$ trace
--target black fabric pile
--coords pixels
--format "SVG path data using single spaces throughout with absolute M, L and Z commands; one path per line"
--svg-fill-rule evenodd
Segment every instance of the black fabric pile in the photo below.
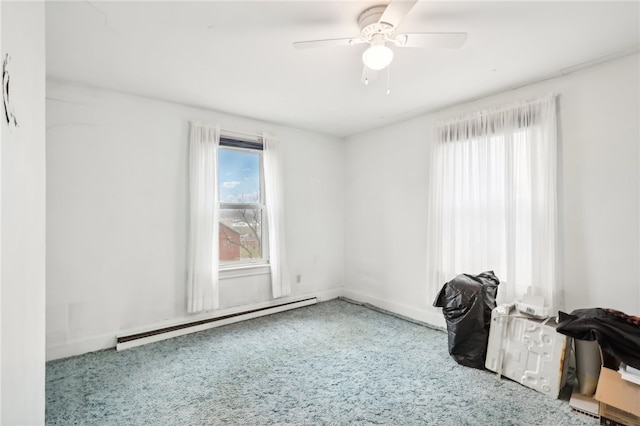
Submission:
M 602 350 L 617 358 L 629 366 L 640 369 L 640 317 L 628 315 L 617 310 L 600 308 L 576 309 L 569 314 L 559 312 L 557 332 L 582 340 L 597 341 Z
M 496 306 L 496 298 L 499 280 L 491 270 L 477 275 L 461 274 L 445 284 L 435 299 L 433 306 L 443 308 L 443 314 L 447 323 L 449 353 L 459 364 L 484 370 L 491 319 L 491 312 Z

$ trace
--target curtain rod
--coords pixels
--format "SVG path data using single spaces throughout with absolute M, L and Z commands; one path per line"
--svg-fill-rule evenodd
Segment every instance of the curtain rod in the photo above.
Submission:
M 208 127 L 213 128 L 219 128 L 221 134 L 228 136 L 242 136 L 250 138 L 259 142 L 262 142 L 264 138 L 268 136 L 267 134 L 259 134 L 228 129 L 220 128 L 217 124 L 203 121 L 193 120 L 189 123 Z
M 250 137 L 248 138 L 254 139 L 258 141 L 262 141 L 263 139 L 263 135 L 260 135 L 252 133 L 244 132 L 233 130 L 221 128 L 220 133 L 225 135 L 228 136 L 235 136 L 233 135 L 241 136 Z

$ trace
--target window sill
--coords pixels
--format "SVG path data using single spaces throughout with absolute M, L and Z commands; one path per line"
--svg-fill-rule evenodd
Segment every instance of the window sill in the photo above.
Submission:
M 236 266 L 227 266 L 219 268 L 219 279 L 226 279 L 250 276 L 261 275 L 266 275 L 270 273 L 270 268 L 269 264 L 265 263 L 259 263 L 261 264 L 256 264 Z

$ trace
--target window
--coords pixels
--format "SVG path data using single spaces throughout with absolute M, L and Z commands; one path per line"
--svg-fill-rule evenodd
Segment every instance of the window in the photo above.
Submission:
M 193 313 L 219 308 L 219 281 L 224 270 L 224 278 L 269 273 L 273 299 L 291 294 L 286 245 L 286 224 L 284 213 L 283 180 L 281 166 L 280 143 L 277 138 L 265 135 L 247 140 L 230 137 L 226 132 L 221 136 L 219 126 L 203 122 L 191 121 L 189 131 L 189 222 L 187 256 L 187 292 L 188 312 Z
M 449 142 L 440 146 L 440 158 L 446 159 L 450 169 L 442 175 L 442 184 L 445 189 L 442 206 L 443 212 L 442 221 L 444 229 L 451 230 L 442 242 L 442 261 L 452 271 L 478 273 L 492 269 L 505 285 L 508 277 L 512 282 L 510 294 L 522 296 L 533 283 L 531 251 L 532 233 L 531 208 L 532 202 L 531 179 L 528 156 L 531 140 L 529 131 L 518 129 L 508 134 L 494 135 L 483 138 Z
M 263 263 L 267 262 L 264 225 L 265 217 L 264 190 L 263 157 L 262 144 L 258 142 L 241 140 L 224 137 L 220 137 L 220 146 L 218 152 L 218 189 L 220 207 L 219 228 L 219 260 L 221 268 L 250 264 Z
M 501 282 L 498 294 L 499 303 L 510 302 L 530 289 L 536 294 L 543 296 L 553 312 L 562 306 L 562 290 L 556 266 L 557 246 L 557 158 L 555 94 L 546 97 L 482 111 L 440 123 L 435 128 L 429 211 L 428 273 L 431 290 L 435 294 L 444 283 L 461 273 L 475 274 L 490 270 L 494 271 Z

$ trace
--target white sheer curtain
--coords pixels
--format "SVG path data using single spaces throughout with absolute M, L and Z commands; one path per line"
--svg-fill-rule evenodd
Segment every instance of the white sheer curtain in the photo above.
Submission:
M 523 295 L 531 286 L 535 294 L 544 296 L 546 304 L 555 312 L 563 307 L 562 292 L 558 278 L 557 255 L 557 140 L 555 95 L 551 94 L 541 98 L 517 103 L 493 110 L 488 110 L 435 124 L 429 204 L 429 230 L 428 269 L 431 300 L 443 284 L 460 273 L 476 273 L 492 269 L 501 281 L 498 293 L 498 302 L 510 302 Z
M 218 308 L 218 272 L 219 246 L 218 242 L 219 216 L 217 164 L 217 152 L 219 144 L 219 128 L 205 123 L 190 122 L 189 152 L 189 229 L 188 252 L 188 312 L 194 313 Z
M 278 140 L 264 135 L 264 164 L 265 196 L 267 216 L 269 249 L 269 260 L 271 273 L 272 295 L 275 298 L 286 296 L 291 293 L 291 289 L 287 259 L 286 239 L 284 209 L 284 204 L 282 184 L 280 144 Z

